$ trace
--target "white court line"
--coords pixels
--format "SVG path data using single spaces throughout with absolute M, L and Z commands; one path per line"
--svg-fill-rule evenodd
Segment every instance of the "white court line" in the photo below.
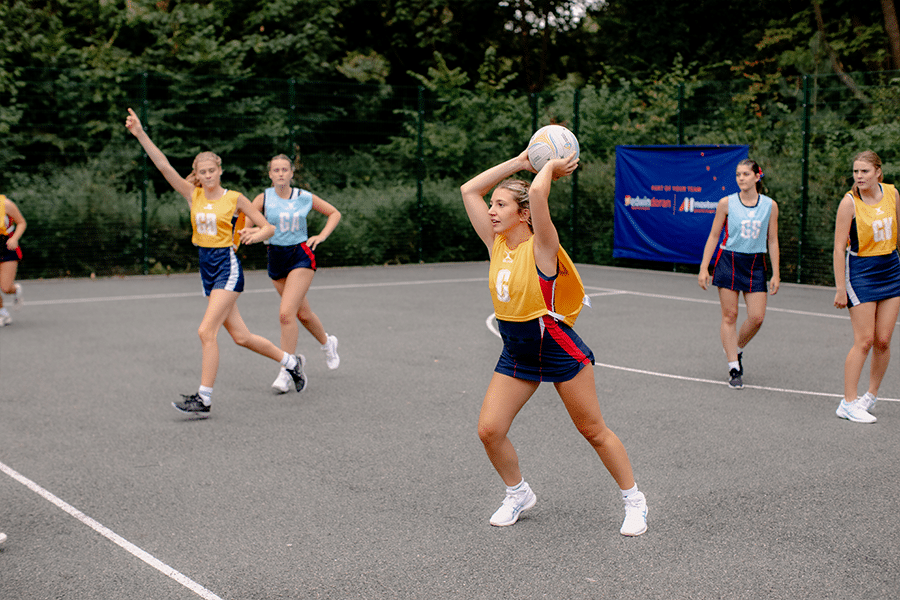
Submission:
M 202 291 L 198 285 L 198 290 L 194 292 L 189 292 L 158 294 L 150 294 L 126 296 L 110 296 L 73 299 L 65 299 L 37 301 L 29 300 L 27 306 L 45 306 L 118 301 L 126 301 L 202 297 Z M 486 282 L 487 278 L 462 278 L 460 279 L 423 280 L 403 282 L 385 282 L 350 284 L 320 285 L 314 285 L 310 287 L 310 291 L 321 290 L 351 289 L 402 286 L 436 284 L 434 283 L 455 283 Z M 275 291 L 274 287 L 260 289 L 244 290 L 241 294 L 271 293 Z
M 646 375 L 686 381 L 700 383 L 719 385 L 729 385 L 725 382 L 652 371 L 596 362 L 594 366 Z M 750 385 L 746 384 L 742 387 L 747 388 L 773 392 L 815 396 L 820 396 L 832 398 L 841 398 L 842 394 L 829 393 L 762 386 Z M 500 333 L 494 323 L 496 314 L 492 313 L 486 319 L 485 324 L 489 331 L 500 338 Z M 900 399 L 886 398 L 879 397 L 877 401 L 900 402 Z
M 590 296 L 630 295 L 660 299 L 688 302 L 720 305 L 719 299 L 710 300 L 666 295 L 596 287 L 594 286 L 585 286 L 586 290 L 592 289 L 601 290 L 601 292 L 587 294 Z M 849 315 L 844 314 L 824 313 L 780 308 L 766 305 L 766 312 L 780 312 L 800 315 L 849 320 Z M 739 303 L 739 306 L 747 306 L 743 303 Z
M 78 520 L 133 555 L 190 590 L 205 600 L 222 600 L 221 598 L 202 586 L 123 538 L 54 495 L 1 462 L 0 463 L 0 470 Z

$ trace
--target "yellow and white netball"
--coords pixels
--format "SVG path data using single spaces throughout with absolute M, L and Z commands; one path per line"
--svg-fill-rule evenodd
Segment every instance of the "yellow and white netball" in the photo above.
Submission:
M 565 158 L 573 154 L 577 157 L 581 154 L 578 141 L 575 135 L 565 127 L 560 125 L 549 125 L 541 128 L 531 137 L 527 148 L 528 158 L 535 170 L 539 171 L 549 160 L 557 158 Z

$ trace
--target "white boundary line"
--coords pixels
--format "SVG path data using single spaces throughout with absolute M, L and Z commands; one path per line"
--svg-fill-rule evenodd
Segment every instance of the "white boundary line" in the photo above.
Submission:
M 595 366 L 639 374 L 685 381 L 717 385 L 727 385 L 726 382 L 645 370 L 603 363 L 595 362 Z M 825 397 L 834 398 L 841 398 L 842 394 L 829 393 L 751 385 L 744 384 L 743 388 L 755 389 L 773 392 Z M 491 313 L 486 319 L 485 324 L 488 330 L 499 338 L 500 334 L 495 324 L 495 314 Z M 879 397 L 877 401 L 900 402 L 900 399 L 886 398 Z M 815 316 L 821 316 L 815 313 L 806 313 Z M 611 292 L 627 294 L 631 292 Z M 651 294 L 645 294 L 649 296 L 658 296 Z M 588 294 L 594 296 L 598 294 Z
M 127 296 L 110 296 L 69 299 L 28 301 L 26 306 L 46 306 L 104 302 L 184 298 L 203 297 L 199 284 L 196 292 L 185 292 L 161 294 L 151 294 Z M 459 279 L 422 280 L 403 282 L 383 282 L 352 284 L 318 285 L 311 286 L 309 291 L 320 290 L 351 289 L 385 287 L 453 283 L 487 282 L 487 278 L 463 278 Z M 274 287 L 260 289 L 244 290 L 241 294 L 275 293 Z
M 205 600 L 222 600 L 221 598 L 186 576 L 160 561 L 145 551 L 126 540 L 109 529 L 62 500 L 1 462 L 0 463 L 0 470 L 53 504 L 131 554 L 187 588 Z

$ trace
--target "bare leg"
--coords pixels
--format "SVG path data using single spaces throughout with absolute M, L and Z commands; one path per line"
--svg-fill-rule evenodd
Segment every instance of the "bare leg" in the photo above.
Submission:
M 845 360 L 844 377 L 844 397 L 849 403 L 857 398 L 859 381 L 861 373 L 869 352 L 873 345 L 875 337 L 876 303 L 868 302 L 849 308 L 854 337 L 854 342 Z
M 880 385 L 887 370 L 890 359 L 890 343 L 900 308 L 900 298 L 892 298 L 877 302 L 875 315 L 874 336 L 870 369 L 870 378 L 868 390 L 873 396 L 877 396 Z
M 631 489 L 635 484 L 631 464 L 624 446 L 614 432 L 607 427 L 602 417 L 597 396 L 593 369 L 590 365 L 581 370 L 575 378 L 566 382 L 555 383 L 555 386 L 575 426 L 596 451 L 604 465 L 622 490 Z
M 220 289 L 213 289 L 210 294 L 206 311 L 198 331 L 201 343 L 202 357 L 201 386 L 214 387 L 219 361 L 219 351 L 217 343 L 217 337 L 218 331 L 236 304 L 239 293 Z
M 747 317 L 742 324 L 737 337 L 737 348 L 744 348 L 757 333 L 761 327 L 765 316 L 768 292 L 754 292 L 752 293 L 744 293 L 744 297 L 747 308 Z
M 16 292 L 15 284 L 15 280 L 18 264 L 17 260 L 1 262 L 0 265 L 0 292 L 11 295 Z M 0 308 L 3 308 L 3 303 L 2 294 L 0 294 Z
M 723 288 L 719 288 L 719 293 L 722 317 L 720 328 L 720 336 L 727 358 L 727 362 L 734 362 L 738 360 L 737 356 L 738 336 L 736 328 L 736 324 L 738 317 L 738 304 L 739 294 L 735 291 Z
M 538 382 L 517 379 L 495 372 L 489 385 L 481 409 L 478 425 L 478 434 L 494 467 L 507 486 L 514 486 L 523 481 L 517 454 L 507 435 L 513 420 L 538 387 Z

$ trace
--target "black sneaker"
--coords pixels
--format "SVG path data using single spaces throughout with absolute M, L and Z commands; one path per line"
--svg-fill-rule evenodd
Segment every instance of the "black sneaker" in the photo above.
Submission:
M 182 413 L 200 416 L 209 416 L 211 405 L 204 405 L 198 392 L 192 395 L 182 395 L 183 400 L 180 402 L 172 402 L 172 406 Z
M 296 354 L 297 364 L 294 369 L 286 369 L 288 374 L 290 375 L 295 385 L 297 392 L 302 392 L 307 387 L 308 379 L 304 372 L 304 367 L 306 360 L 303 354 Z
M 741 372 L 737 369 L 732 368 L 730 371 L 730 377 L 729 386 L 734 389 L 742 389 L 743 385 Z
M 742 364 L 742 352 L 737 353 L 737 357 L 739 376 L 743 376 L 744 372 Z

